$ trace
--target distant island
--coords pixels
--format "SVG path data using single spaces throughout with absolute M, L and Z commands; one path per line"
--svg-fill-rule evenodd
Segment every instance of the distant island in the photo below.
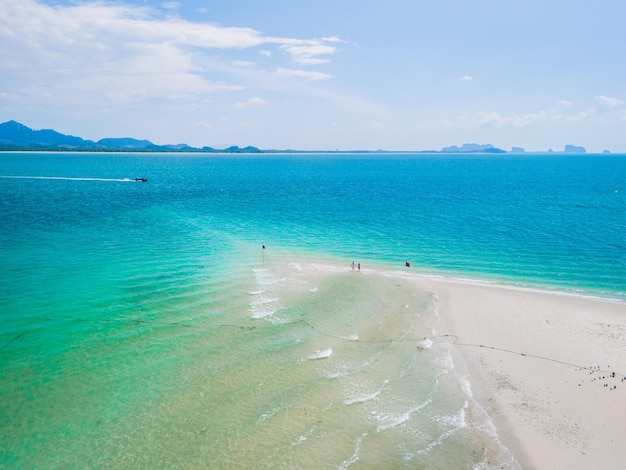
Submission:
M 147 140 L 141 140 L 129 137 L 119 138 L 104 138 L 97 141 L 88 140 L 75 136 L 62 134 L 51 129 L 34 130 L 18 122 L 12 120 L 0 124 L 0 151 L 55 151 L 96 152 L 189 152 L 212 153 L 244 153 L 248 154 L 261 153 L 339 153 L 346 152 L 369 153 L 464 153 L 525 153 L 524 149 L 520 147 L 514 147 L 509 151 L 497 148 L 490 144 L 465 143 L 459 147 L 455 145 L 436 150 L 397 151 L 375 150 L 344 150 L 340 151 L 320 150 L 315 151 L 266 149 L 262 150 L 254 146 L 240 147 L 235 145 L 221 150 L 206 146 L 199 148 L 181 144 L 157 145 Z M 566 145 L 560 153 L 573 154 L 586 154 L 586 149 L 580 146 Z M 546 153 L 557 153 L 550 149 Z M 607 149 L 602 153 L 611 153 Z
M 484 144 L 484 145 L 472 143 L 467 143 L 459 147 L 455 145 L 449 147 L 445 147 L 441 149 L 441 153 L 506 153 L 506 151 L 502 149 L 497 148 L 490 144 Z

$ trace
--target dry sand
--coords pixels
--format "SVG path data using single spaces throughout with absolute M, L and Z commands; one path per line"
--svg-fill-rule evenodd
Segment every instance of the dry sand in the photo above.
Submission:
M 455 347 L 464 360 L 475 398 L 492 417 L 501 440 L 513 453 L 523 469 L 611 469 L 626 468 L 626 349 L 626 304 L 579 296 L 452 281 L 431 279 L 418 281 L 422 286 L 436 294 L 439 314 L 444 324 L 438 332 L 457 336 Z

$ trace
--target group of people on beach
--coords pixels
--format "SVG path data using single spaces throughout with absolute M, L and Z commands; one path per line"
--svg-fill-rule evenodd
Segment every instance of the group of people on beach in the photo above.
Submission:
M 357 268 L 359 272 L 361 270 L 361 266 L 360 261 L 358 264 L 353 261 L 352 262 L 351 267 L 353 272 L 354 271 L 356 267 Z M 406 261 L 408 262 L 405 262 L 405 266 L 408 268 L 410 268 L 410 262 Z
M 351 264 L 352 271 L 357 270 L 360 272 L 361 270 L 361 262 L 357 263 L 353 260 Z M 405 264 L 406 267 L 410 267 L 410 263 L 407 261 Z M 263 244 L 262 247 L 263 252 L 264 252 L 266 248 L 265 244 Z

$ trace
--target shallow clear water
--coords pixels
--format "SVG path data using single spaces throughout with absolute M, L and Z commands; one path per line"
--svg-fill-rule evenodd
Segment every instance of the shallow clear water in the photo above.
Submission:
M 438 321 L 432 297 L 398 275 L 367 273 L 371 265 L 403 269 L 405 261 L 421 271 L 624 298 L 626 290 L 626 156 L 548 156 L 308 155 L 247 157 L 184 155 L 5 154 L 0 155 L 0 362 L 0 462 L 8 468 L 106 467 L 123 468 L 273 467 L 286 468 L 408 467 L 471 468 L 507 462 L 511 456 L 495 442 L 489 421 L 475 405 L 457 374 L 446 341 L 422 342 L 437 333 Z M 350 272 L 352 259 L 362 262 L 364 272 Z M 135 176 L 149 177 L 149 183 L 134 183 Z

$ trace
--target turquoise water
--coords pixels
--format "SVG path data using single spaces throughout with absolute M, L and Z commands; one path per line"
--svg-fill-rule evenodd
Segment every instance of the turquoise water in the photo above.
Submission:
M 510 460 L 454 370 L 446 343 L 420 345 L 420 339 L 437 331 L 438 322 L 432 298 L 398 276 L 353 276 L 349 267 L 354 258 L 366 268 L 374 265 L 402 269 L 406 260 L 417 271 L 626 299 L 626 156 L 506 155 L 258 155 L 0 154 L 0 400 L 0 466 L 7 468 L 345 468 L 350 467 L 489 468 Z M 135 176 L 148 177 L 149 183 L 134 183 Z
M 2 175 L 125 179 L 137 174 L 151 177 L 147 186 L 110 181 L 2 179 L 2 241 L 8 255 L 21 257 L 20 249 L 31 250 L 40 238 L 45 245 L 83 243 L 103 244 L 101 256 L 121 255 L 133 243 L 164 243 L 163 239 L 196 245 L 204 256 L 222 252 L 220 243 L 250 243 L 330 255 L 403 264 L 406 259 L 425 270 L 462 273 L 512 282 L 622 296 L 626 286 L 626 253 L 623 234 L 626 226 L 626 158 L 622 156 L 458 156 L 386 155 L 224 157 L 207 156 L 10 154 L 2 156 Z

